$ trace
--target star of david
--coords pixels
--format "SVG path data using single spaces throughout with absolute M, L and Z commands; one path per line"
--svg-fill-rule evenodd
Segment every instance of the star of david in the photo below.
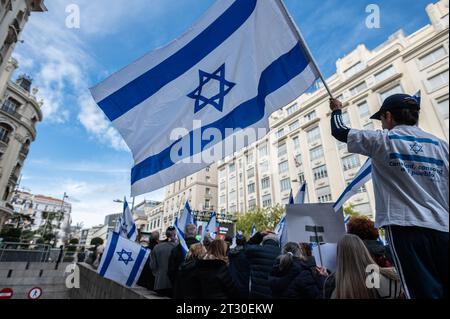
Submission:
M 129 252 L 123 249 L 119 252 L 115 252 L 119 255 L 119 257 L 118 261 L 122 261 L 126 264 L 124 265 L 128 265 L 128 263 L 134 260 L 131 256 L 132 254 L 132 252 Z M 125 258 L 124 256 L 125 254 Z
M 226 80 L 225 77 L 225 63 L 216 70 L 216 71 L 212 73 L 208 73 L 199 69 L 199 80 L 200 84 L 195 90 L 186 96 L 195 100 L 195 105 L 194 114 L 198 112 L 203 109 L 207 104 L 211 105 L 217 109 L 218 111 L 222 112 L 223 108 L 224 98 L 231 90 L 236 84 Z M 218 81 L 219 87 L 219 92 L 211 97 L 206 97 L 202 94 L 205 88 L 208 83 L 213 83 L 210 81 Z
M 419 152 L 423 152 L 423 146 L 417 143 L 413 143 L 415 144 L 410 144 L 410 150 L 414 152 L 416 154 L 421 153 Z

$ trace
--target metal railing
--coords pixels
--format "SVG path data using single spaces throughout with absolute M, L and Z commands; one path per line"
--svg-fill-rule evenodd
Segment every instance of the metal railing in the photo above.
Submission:
M 58 248 L 52 248 L 52 246 L 47 244 L 29 244 L 10 242 L 0 242 L 0 262 L 57 262 L 60 255 L 61 250 Z M 60 262 L 70 262 L 75 261 L 76 251 L 71 251 L 63 250 L 63 254 L 61 258 Z

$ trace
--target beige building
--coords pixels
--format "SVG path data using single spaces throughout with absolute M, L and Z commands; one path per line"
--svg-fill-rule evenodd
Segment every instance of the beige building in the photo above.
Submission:
M 296 192 L 305 180 L 307 184 L 307 202 L 334 202 L 367 159 L 362 156 L 349 154 L 344 143 L 339 143 L 332 137 L 330 125 L 329 97 L 323 87 L 311 93 L 304 94 L 291 104 L 271 115 L 270 122 L 271 130 L 265 138 L 218 163 L 218 202 L 219 212 L 226 213 L 245 212 L 255 207 L 267 207 L 279 203 L 287 203 L 291 188 Z M 361 129 L 380 129 L 380 123 L 369 119 L 370 115 L 376 112 L 385 98 L 392 94 L 401 92 L 414 94 L 420 90 L 422 98 L 422 110 L 419 126 L 448 142 L 449 136 L 449 69 L 448 0 L 427 6 L 427 10 L 431 23 L 407 37 L 401 30 L 390 36 L 387 41 L 370 52 L 363 44 L 336 62 L 337 72 L 326 81 L 332 91 L 344 104 L 343 118 L 350 127 Z M 372 182 L 368 182 L 350 201 L 358 211 L 370 216 L 374 214 L 374 199 Z
M 33 12 L 43 12 L 47 10 L 44 4 L 44 0 L 0 0 L 0 96 L 2 96 L 7 82 L 9 81 L 9 77 L 3 73 L 7 67 L 10 58 L 16 44 L 19 40 L 20 35 L 32 11 Z
M 30 91 L 31 83 L 31 79 L 25 76 L 20 76 L 16 82 L 9 81 L 3 95 L 0 95 L 0 229 L 4 221 L 10 217 L 12 213 L 12 207 L 10 203 L 12 194 L 18 183 L 20 174 L 29 151 L 30 146 L 36 137 L 36 126 L 37 122 L 42 121 L 41 105 L 37 102 L 35 97 Z M 6 67 L 5 72 L 11 74 L 17 66 L 17 62 L 12 58 Z
M 149 200 L 145 200 L 140 203 L 134 206 L 132 213 L 136 226 L 136 228 L 140 231 L 146 232 L 149 227 L 149 224 L 151 221 L 148 217 L 151 211 L 156 207 L 161 204 L 161 202 Z
M 150 227 L 148 231 L 159 230 L 162 236 L 167 227 L 173 225 L 175 219 L 183 209 L 187 200 L 189 200 L 191 209 L 197 213 L 199 219 L 208 218 L 211 212 L 217 210 L 217 169 L 215 164 L 167 186 L 165 198 L 162 205 L 156 207 L 149 215 L 151 219 L 159 226 Z M 163 213 L 161 217 L 157 217 L 159 213 Z
M 145 229 L 145 232 L 149 232 L 158 231 L 162 236 L 163 232 L 163 228 L 164 208 L 164 203 L 161 203 L 156 206 L 149 209 L 146 214 L 147 218 L 147 225 Z

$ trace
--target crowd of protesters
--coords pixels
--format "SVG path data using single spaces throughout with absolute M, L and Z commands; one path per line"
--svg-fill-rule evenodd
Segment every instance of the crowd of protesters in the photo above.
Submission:
M 247 240 L 241 232 L 236 233 L 234 245 L 231 238 L 214 239 L 207 233 L 201 241 L 196 239 L 196 226 L 191 224 L 186 227 L 185 240 L 189 250 L 185 257 L 177 239 L 175 227 L 169 227 L 165 234 L 166 239 L 158 243 L 159 234 L 154 232 L 148 246 L 152 249 L 149 261 L 145 266 L 138 284 L 156 292 L 161 295 L 177 299 L 224 299 L 228 298 L 255 299 L 387 299 L 404 298 L 399 277 L 394 269 L 389 248 L 380 241 L 380 235 L 373 222 L 367 217 L 352 217 L 348 223 L 347 232 L 337 244 L 336 271 L 332 272 L 323 267 L 317 266 L 310 244 L 290 242 L 281 247 L 279 237 L 271 231 L 258 232 Z

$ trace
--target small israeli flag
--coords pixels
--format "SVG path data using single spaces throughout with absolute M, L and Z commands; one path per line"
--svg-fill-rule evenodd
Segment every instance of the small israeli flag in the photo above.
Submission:
M 184 208 L 179 218 L 176 219 L 176 223 L 175 225 L 180 231 L 184 238 L 184 233 L 186 229 L 186 226 L 190 224 L 195 224 L 194 216 L 191 209 L 188 201 L 186 201 Z
M 305 203 L 306 193 L 306 186 L 307 186 L 306 182 L 304 182 L 298 192 L 294 200 L 295 204 L 301 204 Z
M 361 168 L 358 172 L 353 180 L 345 189 L 333 206 L 335 212 L 338 212 L 343 206 L 346 201 L 351 197 L 356 194 L 361 187 L 372 178 L 372 162 L 370 157 Z
M 205 228 L 204 235 L 205 235 L 210 233 L 214 240 L 217 235 L 217 224 L 218 226 L 217 220 L 217 216 L 215 212 L 213 212 L 208 223 Z
M 294 200 L 292 189 L 291 189 L 289 197 L 289 201 L 288 204 L 294 204 L 295 201 Z
M 215 2 L 202 18 L 198 21 L 182 36 L 169 44 L 146 55 L 91 89 L 92 97 L 124 139 L 133 154 L 134 164 L 131 174 L 131 187 L 133 196 L 153 191 L 198 171 L 252 143 L 269 131 L 269 115 L 292 102 L 313 85 L 320 75 L 299 32 L 281 0 L 262 1 L 254 0 L 221 0 Z M 242 139 L 242 143 L 227 148 L 228 142 L 237 138 Z M 243 131 L 249 128 L 259 135 L 251 138 Z
M 126 200 L 127 199 L 124 199 L 124 203 L 122 216 L 120 217 L 115 230 L 119 235 L 124 237 L 133 241 L 135 241 L 137 236 L 136 226 L 130 209 Z
M 275 228 L 275 232 L 279 239 L 282 248 L 287 242 L 287 227 L 285 227 L 286 225 L 286 215 L 284 215 L 281 219 L 280 221 Z
M 150 254 L 150 250 L 145 248 L 134 242 L 122 236 L 115 232 L 110 232 L 108 236 L 108 241 L 98 268 L 97 271 L 100 276 L 107 278 L 128 287 L 133 287 L 139 278 L 143 268 Z
M 181 246 L 184 258 L 186 256 L 189 250 L 188 246 L 187 245 L 184 237 L 184 233 L 175 225 L 176 232 L 179 243 Z

